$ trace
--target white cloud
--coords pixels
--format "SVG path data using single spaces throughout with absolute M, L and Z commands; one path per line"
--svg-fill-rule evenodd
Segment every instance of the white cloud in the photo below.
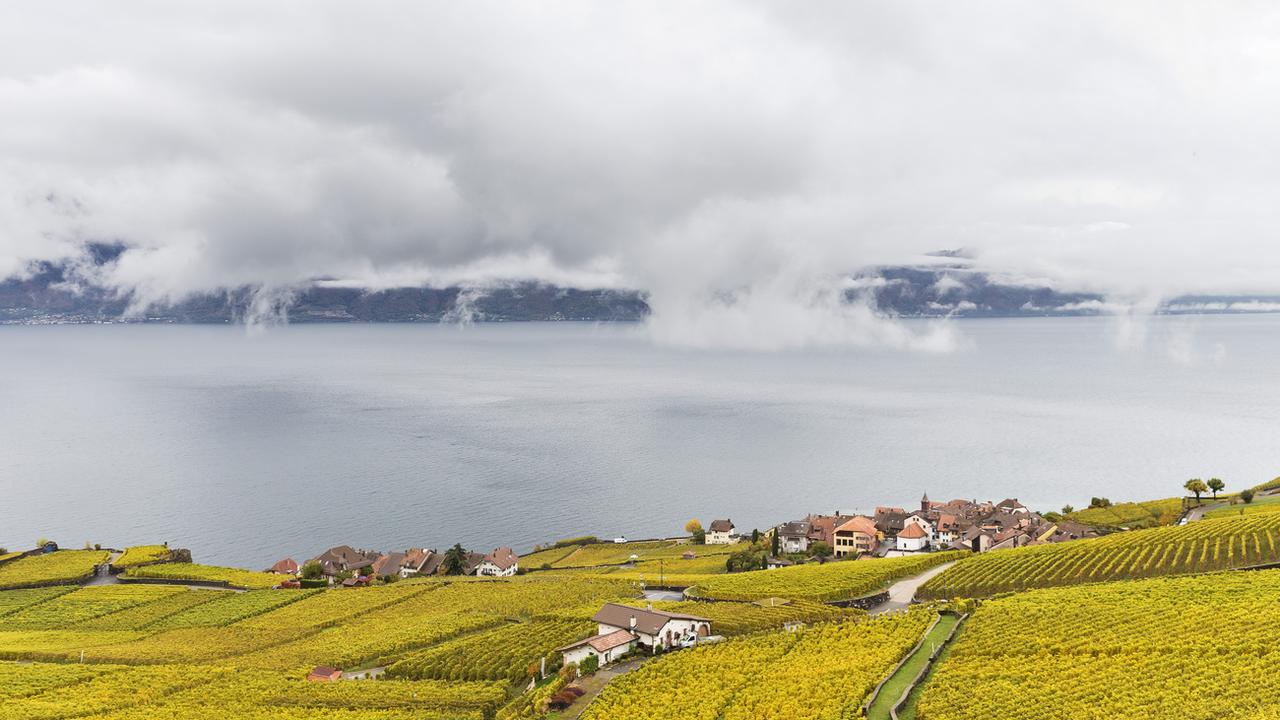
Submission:
M 834 342 L 945 346 L 948 342 L 880 322 L 864 308 L 833 305 L 835 277 L 868 265 L 915 260 L 927 251 L 964 246 L 1003 277 L 1044 279 L 1057 288 L 1101 291 L 1118 298 L 1280 290 L 1278 179 L 1268 161 L 1280 148 L 1270 121 L 1280 107 L 1279 47 L 1272 41 L 1280 7 L 1229 3 L 970 3 L 806 4 L 710 2 L 689 4 L 305 2 L 15 2 L 0 5 L 0 273 L 21 273 L 29 260 L 68 257 L 87 239 L 123 240 L 136 247 L 102 281 L 151 302 L 243 283 L 285 289 L 320 276 L 371 287 L 531 278 L 590 287 L 640 287 L 653 293 L 652 336 L 696 345 L 714 338 L 765 347 Z

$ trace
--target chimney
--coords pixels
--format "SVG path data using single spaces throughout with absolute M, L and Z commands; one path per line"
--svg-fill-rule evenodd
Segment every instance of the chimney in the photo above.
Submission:
M 633 614 L 630 618 L 629 623 L 630 630 L 633 634 L 636 628 L 637 622 L 636 618 Z
M 647 602 L 646 605 L 646 609 L 650 611 L 654 610 L 653 609 L 652 602 Z

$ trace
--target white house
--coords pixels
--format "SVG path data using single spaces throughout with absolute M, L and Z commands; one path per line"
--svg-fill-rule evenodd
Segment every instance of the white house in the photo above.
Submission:
M 518 557 L 510 547 L 500 547 L 484 557 L 475 569 L 475 575 L 482 576 L 505 577 L 515 575 L 518 570 Z
M 913 523 L 906 523 L 902 531 L 898 533 L 896 541 L 896 550 L 904 552 L 917 552 L 927 549 L 930 535 L 917 524 Z
M 724 520 L 713 520 L 710 525 L 705 534 L 705 544 L 731 544 L 735 542 L 734 533 L 735 528 L 731 520 L 726 519 Z
M 622 629 L 632 634 L 640 645 L 650 649 L 668 649 L 694 643 L 700 638 L 705 638 L 711 634 L 711 620 L 696 616 L 655 610 L 651 608 L 637 608 L 608 602 L 592 619 L 598 623 L 598 636 L 604 636 Z
M 791 521 L 775 527 L 775 532 L 779 539 L 780 550 L 784 553 L 802 553 L 808 550 L 811 525 L 808 521 Z
M 617 630 L 594 636 L 557 649 L 563 654 L 563 661 L 565 665 L 574 664 L 581 665 L 584 660 L 593 655 L 597 657 L 599 666 L 603 666 L 621 657 L 634 648 L 637 641 L 636 637 L 626 630 Z
M 928 519 L 918 514 L 910 514 L 904 520 L 903 529 L 913 524 L 917 526 L 928 536 L 932 536 L 934 532 L 934 526 Z

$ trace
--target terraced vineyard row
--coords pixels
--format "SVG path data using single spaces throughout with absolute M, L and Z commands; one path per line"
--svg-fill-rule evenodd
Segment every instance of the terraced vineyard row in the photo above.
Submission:
M 95 566 L 106 561 L 111 554 L 105 551 L 83 550 L 60 550 L 55 552 L 16 559 L 0 564 L 0 589 L 26 586 L 44 583 L 75 582 L 91 574 Z
M 968 558 L 933 578 L 919 590 L 917 598 L 983 597 L 1007 591 L 1178 574 L 1197 573 L 1280 562 L 1280 513 L 1201 521 L 1182 526 L 1156 528 L 1118 533 L 1095 539 L 990 552 Z
M 986 601 L 974 612 L 923 693 L 917 709 L 919 720 L 984 720 L 989 718 L 1147 720 L 1154 718 L 1210 718 L 1226 720 L 1273 719 L 1280 704 L 1280 605 L 1280 571 L 1227 573 L 1037 590 Z M 1206 672 L 1229 681 L 1212 689 L 1205 685 Z
M 400 678 L 452 680 L 504 680 L 514 682 L 527 677 L 528 664 L 550 654 L 556 648 L 595 633 L 595 623 L 583 620 L 537 620 L 527 623 L 511 624 L 478 634 L 466 636 L 408 656 L 387 668 L 387 677 Z
M 912 648 L 935 615 L 921 607 L 909 613 L 869 621 L 824 624 L 792 633 L 763 634 L 700 647 L 663 657 L 613 681 L 587 709 L 582 720 L 813 720 L 857 717 L 860 706 L 877 682 Z
M 130 578 L 184 580 L 215 583 L 224 582 L 233 587 L 256 589 L 270 588 L 281 582 L 282 576 L 269 573 L 230 568 L 187 563 L 166 563 L 133 568 L 126 571 L 123 577 Z
M 689 593 L 703 598 L 738 600 L 754 600 L 776 596 L 785 598 L 830 601 L 854 598 L 877 591 L 896 579 L 916 574 L 940 564 L 967 556 L 967 552 L 956 551 L 894 558 L 828 562 L 824 564 L 809 564 L 773 570 L 713 576 L 699 582 Z

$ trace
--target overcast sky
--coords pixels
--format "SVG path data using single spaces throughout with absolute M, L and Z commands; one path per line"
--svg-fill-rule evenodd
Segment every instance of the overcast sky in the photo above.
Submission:
M 91 2 L 11 0 L 0 5 L 0 277 L 21 273 L 32 260 L 75 256 L 87 240 L 121 240 L 133 247 L 104 282 L 156 301 L 217 287 L 250 284 L 282 287 L 323 276 L 370 286 L 437 284 L 525 277 L 581 286 L 624 286 L 651 290 L 658 331 L 680 341 L 762 324 L 779 329 L 781 344 L 855 337 L 913 343 L 859 310 L 836 307 L 842 274 L 870 264 L 906 261 L 940 248 L 971 248 L 988 268 L 1129 299 L 1189 292 L 1280 292 L 1280 79 L 1279 6 L 1270 3 L 1088 2 L 525 2 Z

